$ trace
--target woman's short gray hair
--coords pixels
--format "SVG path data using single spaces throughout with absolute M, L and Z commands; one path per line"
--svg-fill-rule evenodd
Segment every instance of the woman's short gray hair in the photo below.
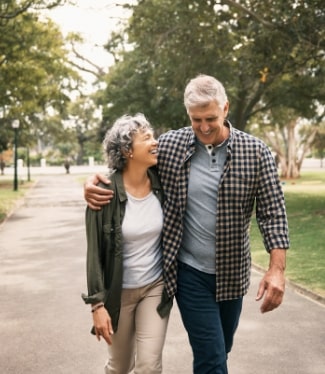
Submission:
M 127 154 L 132 150 L 133 138 L 134 134 L 140 131 L 153 130 L 150 124 L 143 114 L 139 113 L 134 116 L 124 115 L 116 120 L 111 128 L 106 133 L 103 142 L 104 153 L 108 162 L 108 168 L 116 170 L 122 170 L 125 168 L 127 161 Z
M 224 86 L 215 78 L 211 76 L 201 74 L 196 77 L 190 80 L 185 89 L 184 96 L 184 104 L 188 113 L 190 108 L 200 106 L 205 106 L 212 102 L 216 102 L 222 110 L 228 101 Z

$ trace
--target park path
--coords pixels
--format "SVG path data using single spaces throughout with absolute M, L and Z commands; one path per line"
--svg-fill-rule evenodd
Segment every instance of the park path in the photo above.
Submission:
M 86 290 L 85 265 L 84 201 L 82 187 L 76 175 L 63 173 L 55 175 L 42 175 L 21 206 L 0 227 L 0 374 L 102 374 L 106 353 L 105 343 L 97 341 L 89 332 L 91 321 L 89 309 L 82 302 L 80 294 Z M 254 300 L 261 275 L 253 270 L 251 288 L 245 299 L 241 321 L 229 359 L 229 374 L 323 374 L 325 370 L 325 350 L 324 306 L 298 293 L 291 286 L 287 290 L 284 304 L 276 311 L 263 315 L 259 314 L 259 304 Z M 191 354 L 187 339 L 175 304 L 172 312 L 164 354 L 164 374 L 191 374 Z

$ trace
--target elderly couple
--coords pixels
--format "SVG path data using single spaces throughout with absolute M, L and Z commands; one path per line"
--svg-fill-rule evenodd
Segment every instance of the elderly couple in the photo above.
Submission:
M 284 277 L 286 250 L 289 246 L 288 229 L 284 198 L 273 157 L 266 145 L 258 139 L 234 128 L 227 119 L 229 104 L 223 85 L 212 76 L 200 75 L 189 81 L 184 94 L 184 103 L 192 126 L 166 132 L 155 140 L 150 124 L 142 114 L 120 117 L 106 134 L 103 144 L 111 173 L 108 179 L 100 175 L 91 176 L 85 185 L 85 197 L 88 203 L 86 214 L 88 295 L 83 295 L 84 302 L 91 305 L 94 334 L 108 343 L 108 360 L 105 367 L 105 373 L 127 374 L 133 370 L 137 374 L 162 373 L 162 354 L 170 310 L 175 296 L 193 353 L 193 374 L 227 373 L 227 355 L 230 351 L 241 313 L 243 297 L 248 290 L 250 278 L 250 265 L 249 226 L 255 202 L 257 221 L 270 259 L 269 268 L 260 282 L 256 300 L 261 300 L 261 313 L 271 311 L 282 303 L 285 285 Z

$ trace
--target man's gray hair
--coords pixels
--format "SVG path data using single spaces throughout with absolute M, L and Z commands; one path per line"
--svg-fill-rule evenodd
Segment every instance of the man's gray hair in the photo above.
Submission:
M 118 170 L 122 171 L 126 166 L 128 154 L 132 149 L 133 139 L 134 134 L 144 131 L 149 130 L 153 131 L 152 127 L 143 114 L 139 113 L 134 116 L 124 115 L 116 120 L 111 128 L 106 133 L 103 142 L 104 153 L 105 153 L 109 169 Z
M 211 102 L 217 102 L 218 106 L 223 110 L 228 100 L 224 86 L 215 78 L 211 76 L 201 74 L 196 77 L 190 80 L 185 89 L 184 96 L 184 104 L 188 113 L 190 108 L 207 106 Z

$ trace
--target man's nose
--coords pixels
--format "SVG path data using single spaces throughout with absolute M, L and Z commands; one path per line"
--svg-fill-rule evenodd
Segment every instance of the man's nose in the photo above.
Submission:
M 203 132 L 205 132 L 209 130 L 210 129 L 209 125 L 206 121 L 202 121 L 201 125 L 200 126 L 200 130 Z

